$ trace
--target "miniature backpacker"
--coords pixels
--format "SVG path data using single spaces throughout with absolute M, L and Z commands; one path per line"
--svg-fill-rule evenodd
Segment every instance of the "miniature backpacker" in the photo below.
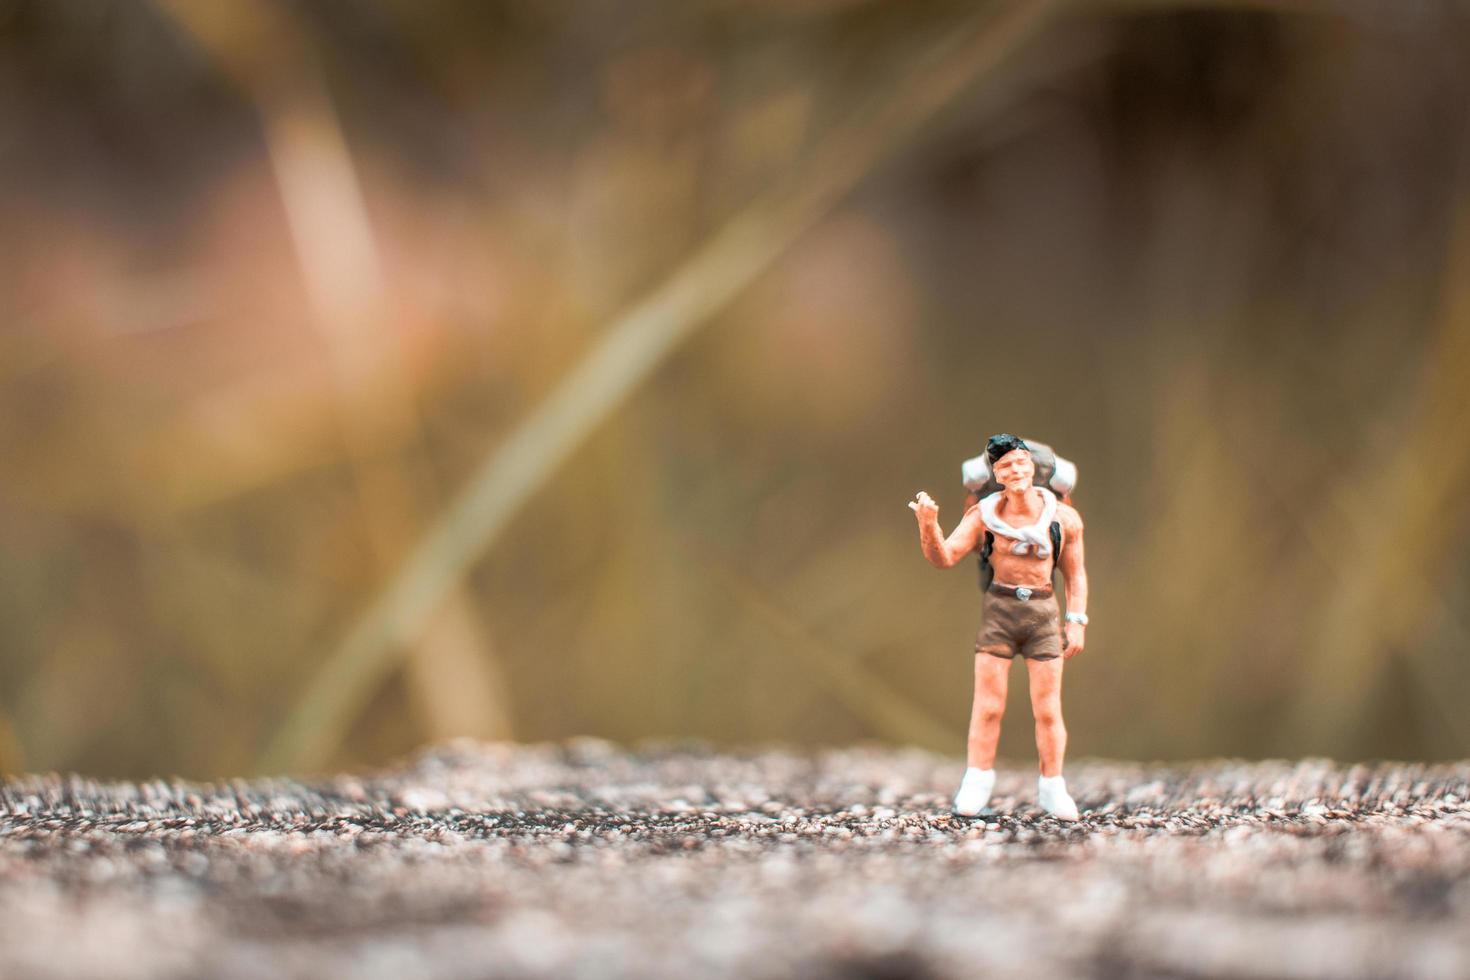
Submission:
M 1048 444 L 1022 438 L 1031 452 L 1035 468 L 1034 485 L 1046 487 L 1056 494 L 1059 500 L 1069 503 L 1071 493 L 1077 482 L 1078 472 L 1075 463 L 1057 455 Z M 982 498 L 1003 489 L 994 479 L 987 454 L 983 453 L 962 463 L 962 479 L 968 495 L 966 508 Z M 987 529 L 979 553 L 980 590 L 987 591 L 993 581 L 994 571 L 989 559 L 994 543 L 994 534 Z M 1049 528 L 1055 567 L 1059 560 L 1062 542 L 1060 523 L 1054 520 Z

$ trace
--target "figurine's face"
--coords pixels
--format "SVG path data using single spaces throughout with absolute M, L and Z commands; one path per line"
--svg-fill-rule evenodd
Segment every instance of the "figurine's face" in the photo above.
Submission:
M 1008 490 L 1026 489 L 1030 487 L 1035 473 L 1035 467 L 1029 451 L 1022 449 L 1015 449 L 1003 456 L 993 464 L 992 471 L 997 482 Z

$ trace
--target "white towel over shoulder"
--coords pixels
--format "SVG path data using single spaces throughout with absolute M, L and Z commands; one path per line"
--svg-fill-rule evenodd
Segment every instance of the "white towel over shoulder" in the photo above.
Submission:
M 1042 495 L 1044 502 L 1042 515 L 1036 523 L 1022 528 L 1015 528 L 997 516 L 997 507 L 1003 495 L 1000 491 L 987 496 L 979 502 L 982 518 L 987 528 L 997 534 L 1011 539 L 1016 542 L 1011 549 L 1013 554 L 1023 554 L 1033 547 L 1038 556 L 1045 557 L 1051 554 L 1050 525 L 1054 520 L 1058 502 L 1056 496 L 1049 490 L 1043 487 L 1033 487 Z

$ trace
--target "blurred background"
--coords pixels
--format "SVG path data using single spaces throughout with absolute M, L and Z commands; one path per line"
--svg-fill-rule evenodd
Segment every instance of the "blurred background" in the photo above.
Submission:
M 1470 756 L 1470 506 L 1470 8 L 1455 2 L 990 3 L 858 0 L 465 0 L 302 0 L 228 4 L 0 0 L 0 770 L 212 777 L 383 764 L 429 740 L 690 737 L 724 745 L 892 742 L 963 754 L 979 602 L 973 561 L 941 574 L 923 562 L 907 500 L 928 489 L 948 530 L 962 511 L 959 465 L 998 430 L 1044 440 L 1078 463 L 1093 594 L 1087 652 L 1069 665 L 1066 698 L 1073 757 L 1329 756 L 1444 759 Z M 1022 668 L 1016 669 L 1001 753 L 1018 763 L 1035 759 Z

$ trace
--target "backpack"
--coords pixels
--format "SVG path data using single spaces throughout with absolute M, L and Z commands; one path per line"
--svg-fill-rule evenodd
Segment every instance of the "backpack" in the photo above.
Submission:
M 1051 489 L 1064 503 L 1068 498 L 1075 487 L 1078 477 L 1077 464 L 1056 454 L 1048 444 L 1024 440 L 1030 450 L 1036 471 L 1033 484 Z M 967 493 L 979 498 L 1004 489 L 993 479 L 987 454 L 982 454 L 962 462 L 962 482 Z
M 1077 481 L 1078 472 L 1075 463 L 1057 455 L 1049 445 L 1023 438 L 1031 452 L 1036 471 L 1033 483 L 1053 491 L 1061 501 L 1068 502 Z M 1002 489 L 991 473 L 988 457 L 984 453 L 962 463 L 962 478 L 966 491 L 978 499 Z M 994 571 L 989 559 L 993 549 L 994 535 L 987 528 L 979 553 L 979 574 L 981 591 L 987 591 L 993 581 Z M 1061 555 L 1062 539 L 1060 523 L 1053 520 L 1049 528 L 1053 557 L 1053 571 L 1058 567 Z

